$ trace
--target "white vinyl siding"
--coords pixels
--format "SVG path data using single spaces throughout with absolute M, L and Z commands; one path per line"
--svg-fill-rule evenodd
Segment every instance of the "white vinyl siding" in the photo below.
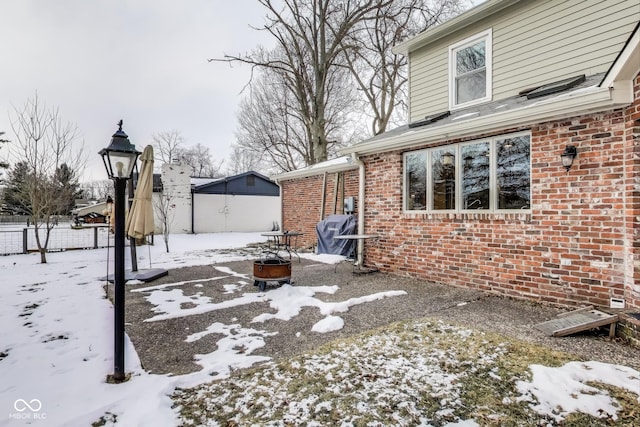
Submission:
M 431 114 L 449 110 L 448 84 L 442 87 L 448 79 L 448 47 L 475 34 L 492 28 L 493 50 L 492 100 L 497 100 L 516 95 L 521 90 L 581 74 L 589 75 L 606 72 L 620 51 L 640 17 L 640 3 L 636 0 L 588 0 L 580 1 L 538 0 L 518 2 L 513 6 L 503 10 L 487 19 L 481 20 L 431 44 L 410 53 L 411 59 L 410 79 L 412 83 L 410 101 L 410 121 L 417 121 Z

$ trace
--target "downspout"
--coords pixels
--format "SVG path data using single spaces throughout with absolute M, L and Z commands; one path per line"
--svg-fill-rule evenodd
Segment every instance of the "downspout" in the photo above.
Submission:
M 364 233 L 364 221 L 365 217 L 364 213 L 365 209 L 365 166 L 362 160 L 355 153 L 351 153 L 351 158 L 358 167 L 359 176 L 358 183 L 358 195 L 357 206 L 358 218 L 357 223 L 358 233 L 356 234 L 363 235 Z M 357 239 L 357 254 L 356 267 L 363 267 L 364 249 L 364 239 Z
M 194 224 L 195 220 L 195 214 L 194 216 L 195 207 L 194 202 L 195 204 L 194 192 L 194 188 L 191 188 L 191 234 L 195 234 L 194 230 L 195 228 Z
M 280 230 L 284 231 L 284 205 L 283 190 L 281 182 L 277 179 L 273 179 L 274 182 L 278 185 L 279 189 L 279 196 L 281 208 L 280 209 L 280 223 L 279 230 L 275 230 L 275 231 L 279 231 Z

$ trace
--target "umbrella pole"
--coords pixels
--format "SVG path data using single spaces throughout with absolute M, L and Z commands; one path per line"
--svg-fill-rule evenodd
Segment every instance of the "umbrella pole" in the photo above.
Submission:
M 137 259 L 136 242 L 134 237 L 129 237 L 130 248 L 131 256 L 131 272 L 137 272 L 138 270 L 137 263 Z M 131 207 L 134 196 L 133 180 L 129 180 L 128 183 L 129 200 L 128 203 L 129 212 L 131 212 Z M 137 179 L 139 179 L 139 173 Z M 136 167 L 137 170 L 137 164 Z
M 149 262 L 149 266 L 150 270 L 152 268 L 151 259 L 151 250 L 150 248 L 151 246 L 148 241 L 147 243 L 149 254 L 148 253 Z

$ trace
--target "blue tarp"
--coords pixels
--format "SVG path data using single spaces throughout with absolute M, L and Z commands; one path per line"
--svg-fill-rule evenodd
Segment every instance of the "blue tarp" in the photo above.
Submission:
M 355 234 L 357 222 L 356 218 L 352 215 L 331 215 L 320 222 L 316 226 L 318 241 L 318 254 L 331 254 L 347 256 L 351 256 L 353 252 L 353 246 L 356 241 L 348 239 L 344 240 L 340 239 L 334 239 L 334 236 L 341 235 L 348 235 Z

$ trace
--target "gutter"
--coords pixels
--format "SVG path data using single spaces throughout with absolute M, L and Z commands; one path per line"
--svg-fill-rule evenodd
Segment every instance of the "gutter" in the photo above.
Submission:
M 311 176 L 319 175 L 323 173 L 330 173 L 341 172 L 355 169 L 356 168 L 351 157 L 349 157 L 339 163 L 335 163 L 336 160 L 342 160 L 340 159 L 335 159 L 331 161 L 324 162 L 300 169 L 269 176 L 269 178 L 278 184 L 283 181 Z
M 623 107 L 633 102 L 633 93 L 628 91 L 613 91 L 606 87 L 594 86 L 541 101 L 534 104 L 504 112 L 449 123 L 439 126 L 430 126 L 422 130 L 418 128 L 409 129 L 405 132 L 399 135 L 362 142 L 341 150 L 340 153 L 344 155 L 357 153 L 358 155 L 371 154 L 409 148 L 418 145 L 429 143 L 474 136 L 513 127 L 521 127 L 550 120 Z
M 357 228 L 360 235 L 364 234 L 365 206 L 365 166 L 363 161 L 359 158 L 355 152 L 351 152 L 351 158 L 354 164 L 358 166 L 359 175 L 358 196 L 358 203 L 357 207 L 358 215 Z M 364 250 L 364 239 L 357 239 L 357 254 L 356 267 L 363 268 Z

